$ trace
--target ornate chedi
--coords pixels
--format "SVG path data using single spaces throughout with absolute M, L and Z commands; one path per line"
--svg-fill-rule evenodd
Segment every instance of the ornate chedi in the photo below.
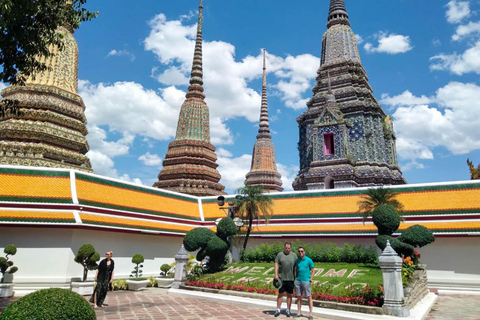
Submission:
M 209 109 L 205 101 L 205 96 L 203 86 L 202 43 L 203 0 L 200 1 L 196 43 L 189 88 L 180 112 L 175 140 L 170 143 L 163 164 L 163 168 L 158 176 L 158 181 L 152 186 L 198 196 L 203 196 L 224 194 L 224 186 L 219 183 L 221 176 L 217 170 L 218 165 L 216 162 L 217 158 L 214 147 L 210 142 L 209 117 Z
M 360 58 L 355 36 L 351 28 L 344 0 L 331 0 L 326 33 L 324 34 L 322 44 L 321 65 L 317 72 L 316 85 L 312 88 L 313 96 L 307 104 L 308 108 L 297 120 L 300 134 L 299 146 L 300 160 L 300 171 L 293 184 L 294 190 L 324 189 L 381 185 L 406 184 L 398 165 L 396 151 L 395 136 L 391 120 L 385 113 L 374 96 Z
M 281 177 L 277 170 L 275 151 L 274 145 L 270 135 L 267 97 L 266 80 L 266 68 L 265 51 L 264 49 L 263 62 L 263 75 L 262 98 L 259 129 L 253 152 L 250 172 L 246 176 L 245 184 L 262 186 L 267 192 L 283 191 Z
M 40 58 L 49 67 L 45 72 L 29 77 L 26 81 L 24 86 L 10 86 L 2 91 L 2 99 L 16 100 L 20 109 L 20 115 L 7 114 L 4 118 L 0 119 L 0 164 L 68 168 L 92 172 L 90 160 L 85 156 L 89 148 L 85 137 L 87 133 L 84 102 L 78 94 L 78 46 L 73 35 L 74 29 L 67 27 L 60 27 L 58 31 L 64 35 L 63 40 L 64 47 L 61 51 L 56 45 L 49 48 L 53 56 Z

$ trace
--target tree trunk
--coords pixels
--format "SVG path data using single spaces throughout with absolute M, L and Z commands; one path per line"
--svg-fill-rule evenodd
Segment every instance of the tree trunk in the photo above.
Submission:
M 246 248 L 249 237 L 251 230 L 253 222 L 253 218 L 252 215 L 249 215 L 249 222 L 246 235 L 243 247 L 243 250 L 247 249 Z
M 83 280 L 81 281 L 85 282 L 87 278 L 88 274 L 88 268 L 87 270 L 86 266 L 84 266 L 83 276 Z

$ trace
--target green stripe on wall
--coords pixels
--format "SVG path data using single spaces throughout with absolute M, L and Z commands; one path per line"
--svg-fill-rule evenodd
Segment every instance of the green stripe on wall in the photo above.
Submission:
M 0 168 L 0 174 L 7 174 L 26 175 L 39 176 L 60 177 L 65 177 L 69 178 L 70 174 L 67 170 L 67 172 L 61 171 L 52 171 L 40 170 L 20 169 Z

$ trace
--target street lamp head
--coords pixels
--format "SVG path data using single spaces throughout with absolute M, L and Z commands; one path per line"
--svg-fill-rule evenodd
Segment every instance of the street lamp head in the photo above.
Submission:
M 217 198 L 217 202 L 218 206 L 223 206 L 225 203 L 225 198 L 224 196 L 220 196 Z
M 241 218 L 237 217 L 236 216 L 233 220 L 233 221 L 237 227 L 237 228 L 241 228 L 244 224 L 243 220 Z

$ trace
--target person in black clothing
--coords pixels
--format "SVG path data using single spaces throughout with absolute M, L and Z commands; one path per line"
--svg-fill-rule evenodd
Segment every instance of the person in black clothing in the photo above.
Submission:
M 94 308 L 99 307 L 105 306 L 104 302 L 106 297 L 109 286 L 112 283 L 114 274 L 114 262 L 112 258 L 113 252 L 109 250 L 106 254 L 106 258 L 101 261 L 97 270 L 95 277 L 95 281 L 97 282 L 95 290 L 90 300 L 94 304 Z

